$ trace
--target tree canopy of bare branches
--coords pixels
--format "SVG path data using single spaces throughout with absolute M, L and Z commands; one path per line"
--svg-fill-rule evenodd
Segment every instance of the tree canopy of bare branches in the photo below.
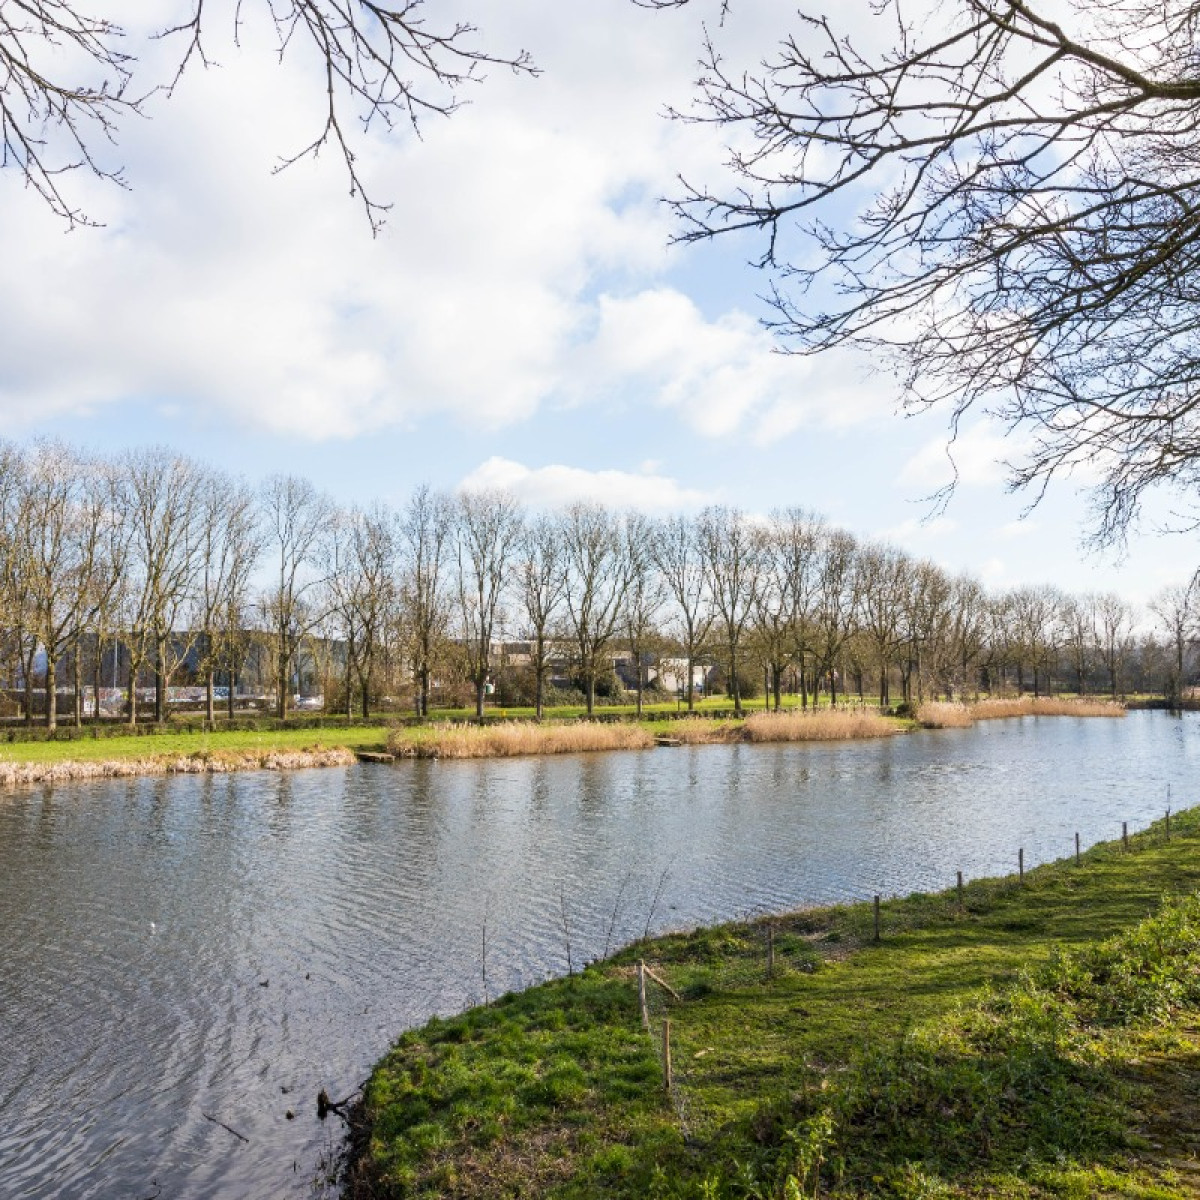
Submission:
M 748 229 L 764 235 L 760 263 L 773 275 L 773 325 L 790 349 L 809 354 L 853 343 L 892 355 L 908 406 L 946 406 L 954 432 L 968 411 L 987 412 L 1026 437 L 1009 462 L 1012 484 L 1040 494 L 1051 479 L 1086 466 L 1095 476 L 1095 536 L 1102 544 L 1124 536 L 1148 488 L 1163 484 L 1185 491 L 1200 481 L 1200 298 L 1196 286 L 1200 231 L 1200 5 L 1188 0 L 953 0 L 935 7 L 881 0 L 875 5 L 841 6 L 837 20 L 802 13 L 761 68 L 745 75 L 729 69 L 715 40 L 706 46 L 697 109 L 687 118 L 722 125 L 730 135 L 732 180 L 727 187 L 686 186 L 676 203 L 685 242 Z M 858 12 L 868 36 L 848 37 L 842 25 Z M 882 51 L 867 48 L 877 32 L 889 43 Z

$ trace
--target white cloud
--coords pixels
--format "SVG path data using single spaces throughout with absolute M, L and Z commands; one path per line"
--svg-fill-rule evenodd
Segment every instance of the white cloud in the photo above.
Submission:
M 994 486 L 1004 481 L 1007 474 L 1004 460 L 1019 458 L 1029 444 L 1025 435 L 1008 434 L 992 420 L 983 419 L 962 431 L 951 444 L 946 436 L 935 437 L 905 463 L 898 477 L 899 482 L 932 492 L 956 481 L 959 486 Z
M 979 575 L 982 581 L 990 587 L 1000 587 L 1010 582 L 1008 569 L 1004 561 L 997 557 L 991 557 L 981 564 L 979 571 Z
M 495 455 L 483 463 L 461 481 L 459 490 L 470 491 L 499 489 L 510 492 L 529 505 L 538 508 L 558 508 L 577 501 L 598 501 L 615 508 L 631 508 L 648 512 L 672 512 L 700 507 L 714 498 L 709 494 L 683 487 L 674 479 L 654 473 L 633 473 L 616 470 L 589 470 L 557 464 L 534 468 Z
M 1030 518 L 1023 518 L 1005 523 L 998 531 L 1000 537 L 1007 539 L 1025 538 L 1037 533 L 1041 528 L 1041 523 Z
M 220 68 L 190 70 L 172 101 L 154 104 L 154 120 L 127 125 L 119 152 L 134 189 L 128 194 L 76 179 L 84 205 L 108 221 L 106 228 L 67 235 L 7 173 L 1 178 L 0 416 L 9 426 L 134 402 L 207 421 L 323 440 L 414 427 L 433 414 L 493 430 L 529 419 L 548 402 L 607 403 L 615 395 L 657 404 L 709 439 L 745 433 L 761 445 L 810 426 L 841 427 L 877 410 L 869 390 L 850 387 L 835 366 L 782 356 L 754 317 L 732 305 L 710 316 L 668 283 L 670 216 L 657 198 L 673 190 L 676 173 L 711 172 L 723 156 L 717 130 L 662 120 L 664 104 L 687 105 L 699 41 L 699 13 L 649 13 L 623 0 L 602 0 L 583 11 L 534 0 L 480 1 L 478 24 L 497 47 L 529 46 L 546 73 L 535 81 L 495 70 L 451 121 L 428 124 L 423 142 L 404 132 L 362 140 L 358 164 L 375 195 L 393 203 L 383 235 L 373 241 L 335 154 L 270 175 L 280 155 L 304 146 L 321 126 L 321 90 L 304 71 L 276 67 L 263 28 L 243 27 L 243 49 L 217 45 Z M 753 17 L 731 32 L 757 47 L 763 27 Z M 158 70 L 166 75 L 173 47 L 157 42 Z
M 663 286 L 624 296 L 600 296 L 596 334 L 579 349 L 578 375 L 585 397 L 636 385 L 646 389 L 657 405 L 673 410 L 696 432 L 710 438 L 724 438 L 746 430 L 759 445 L 776 441 L 804 426 L 837 429 L 860 423 L 892 401 L 881 397 L 881 388 L 864 378 L 855 386 L 855 367 L 846 354 L 822 361 L 779 353 L 778 341 L 753 317 L 735 309 L 709 320 L 689 297 L 674 288 Z
M 959 527 L 957 521 L 946 516 L 936 516 L 927 519 L 909 518 L 897 525 L 879 531 L 875 536 L 882 541 L 893 543 L 904 549 L 920 553 L 923 547 L 936 543 L 957 531 Z

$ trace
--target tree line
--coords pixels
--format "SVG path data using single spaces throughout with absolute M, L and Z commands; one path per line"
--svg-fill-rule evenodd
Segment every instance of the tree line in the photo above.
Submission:
M 889 704 L 1003 689 L 1123 692 L 1130 678 L 1179 698 L 1187 682 L 1200 607 L 1193 585 L 1165 589 L 1151 604 L 1155 633 L 1143 632 L 1142 615 L 1116 594 L 1074 596 L 1048 586 L 997 591 L 880 541 L 861 540 L 805 508 L 783 508 L 759 519 L 726 505 L 659 519 L 590 502 L 536 514 L 504 492 L 446 493 L 421 485 L 400 505 L 340 506 L 302 477 L 274 475 L 257 487 L 165 448 L 131 450 L 105 458 L 50 439 L 23 446 L 0 442 L 0 681 L 32 721 L 36 683 L 47 697 L 45 719 L 51 729 L 61 720 L 59 691 L 72 692 L 71 720 L 99 715 L 103 659 L 124 663 L 125 719 L 137 723 L 139 681 L 152 686 L 155 721 L 165 719 L 168 687 L 182 679 L 204 686 L 207 719 L 214 720 L 218 691 L 233 716 L 236 686 L 253 651 L 268 662 L 276 716 L 287 717 L 300 658 L 319 663 L 343 711 L 367 716 L 385 698 L 427 717 L 435 682 L 472 694 L 479 717 L 493 686 L 542 715 L 556 679 L 569 678 L 590 713 L 614 684 L 613 662 L 620 657 L 639 710 L 658 667 L 680 678 L 680 702 L 695 707 L 698 675 L 719 679 L 737 712 L 751 691 L 779 707 L 786 691 L 807 705 L 823 692 L 835 703 L 850 691 Z

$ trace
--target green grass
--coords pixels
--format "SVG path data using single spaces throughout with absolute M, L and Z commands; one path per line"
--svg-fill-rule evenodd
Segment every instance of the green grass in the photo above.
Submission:
M 259 750 L 300 750 L 315 746 L 383 749 L 389 731 L 382 725 L 364 727 L 284 730 L 261 732 L 236 731 L 159 733 L 149 736 L 111 737 L 58 742 L 16 742 L 0 745 L 0 760 L 19 763 L 48 763 L 126 759 L 186 755 L 209 752 Z
M 882 942 L 873 943 L 870 906 L 825 909 L 775 919 L 776 973 L 766 980 L 763 925 L 730 925 L 644 942 L 600 966 L 404 1035 L 377 1068 L 366 1089 L 359 1169 L 376 1196 L 758 1198 L 815 1196 L 966 1197 L 1200 1196 L 1200 901 L 1163 907 L 1163 899 L 1200 890 L 1200 813 L 1175 816 L 1170 845 L 1161 826 L 1134 837 L 1128 855 L 1116 843 L 1026 874 L 1024 887 L 1010 879 L 969 883 L 961 913 L 953 892 L 884 902 Z M 633 968 L 641 956 L 684 996 L 679 1004 L 652 988 L 672 1022 L 673 1057 L 685 1122 L 664 1094 L 656 1051 L 639 1023 Z

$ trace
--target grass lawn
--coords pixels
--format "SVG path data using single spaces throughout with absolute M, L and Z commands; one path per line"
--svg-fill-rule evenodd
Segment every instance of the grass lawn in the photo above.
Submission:
M 281 750 L 299 750 L 317 746 L 383 750 L 388 730 L 382 725 L 361 727 L 288 730 L 257 732 L 237 731 L 158 733 L 142 736 L 112 737 L 55 742 L 16 742 L 0 744 L 0 760 L 19 763 L 49 763 L 73 761 L 91 761 L 186 755 L 210 752 L 276 749 Z
M 1176 815 L 1169 845 L 1162 824 L 1133 838 L 1129 854 L 1117 842 L 1027 873 L 1024 886 L 1011 879 L 968 883 L 961 912 L 954 892 L 884 902 L 879 944 L 869 905 L 817 910 L 774 919 L 775 971 L 767 979 L 765 925 L 729 925 L 645 942 L 578 974 L 405 1034 L 377 1068 L 366 1090 L 358 1138 L 362 1196 L 502 1197 L 513 1196 L 795 1200 L 810 1197 L 1200 1197 L 1200 812 Z M 635 975 L 639 957 L 672 985 L 681 1000 L 650 984 L 653 1036 L 671 1019 L 675 1090 L 668 1099 L 653 1039 L 640 1026 Z M 1192 896 L 1180 909 L 1163 897 Z

